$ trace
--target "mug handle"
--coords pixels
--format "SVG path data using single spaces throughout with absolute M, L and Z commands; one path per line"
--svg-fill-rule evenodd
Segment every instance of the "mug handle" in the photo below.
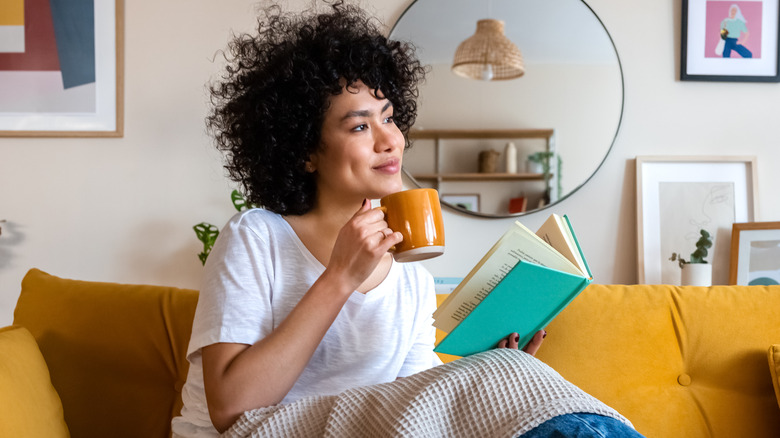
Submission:
M 383 212 L 385 220 L 387 220 L 387 207 L 383 206 L 379 206 L 375 208 Z M 393 253 L 396 251 L 396 247 L 394 244 L 388 251 L 388 252 Z

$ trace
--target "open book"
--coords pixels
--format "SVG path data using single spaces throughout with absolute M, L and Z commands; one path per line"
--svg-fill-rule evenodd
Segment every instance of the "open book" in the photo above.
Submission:
M 542 329 L 556 316 L 593 280 L 568 218 L 553 214 L 535 233 L 517 221 L 493 246 L 433 314 L 434 326 L 448 334 L 435 348 L 436 352 L 462 356 L 478 353 L 496 347 L 500 340 L 514 332 L 520 335 L 520 348 L 526 345 L 537 331 Z

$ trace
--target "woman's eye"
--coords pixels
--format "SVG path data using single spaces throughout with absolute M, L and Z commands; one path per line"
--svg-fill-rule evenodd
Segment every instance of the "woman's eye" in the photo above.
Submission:
M 367 124 L 362 124 L 353 128 L 353 131 L 363 131 L 368 128 Z
M 385 118 L 385 123 L 395 123 L 394 117 L 392 116 L 388 116 L 390 117 Z

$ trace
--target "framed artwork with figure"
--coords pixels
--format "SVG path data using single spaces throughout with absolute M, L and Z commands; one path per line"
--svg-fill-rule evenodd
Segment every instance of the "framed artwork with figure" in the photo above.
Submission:
M 731 234 L 732 225 L 737 222 L 752 222 L 756 215 L 756 158 L 735 156 L 637 156 L 636 161 L 638 255 L 638 275 L 640 284 L 681 284 L 680 270 L 676 262 L 670 260 L 672 253 L 683 253 L 686 257 L 694 249 L 701 230 L 707 231 L 713 241 L 705 260 L 712 265 L 712 284 L 728 284 Z
M 780 0 L 745 0 L 741 1 L 703 0 L 682 0 L 681 62 L 680 67 L 680 79 L 694 81 L 771 82 L 780 82 Z

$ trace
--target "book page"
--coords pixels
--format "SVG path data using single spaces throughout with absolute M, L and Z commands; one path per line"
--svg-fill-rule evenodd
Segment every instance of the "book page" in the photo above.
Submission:
M 580 275 L 588 276 L 588 271 L 581 257 L 579 249 L 568 225 L 563 218 L 556 214 L 552 214 L 538 230 L 536 234 L 559 252 L 576 266 L 580 271 Z
M 474 309 L 512 269 L 518 263 L 522 260 L 580 276 L 583 274 L 569 261 L 535 234 L 519 222 L 515 222 L 512 228 L 507 231 L 434 313 L 434 326 L 448 333 Z

